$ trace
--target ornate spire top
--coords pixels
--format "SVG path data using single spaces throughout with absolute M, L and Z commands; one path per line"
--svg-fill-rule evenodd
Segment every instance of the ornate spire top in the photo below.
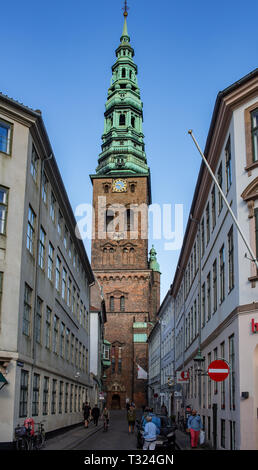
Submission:
M 128 16 L 128 12 L 129 8 L 127 4 L 127 0 L 124 0 L 124 9 L 123 7 L 124 12 L 123 14 L 125 18 L 126 17 Z
M 120 39 L 121 43 L 126 43 L 130 42 L 130 38 L 128 34 L 127 26 L 127 22 L 128 10 L 129 8 L 127 4 L 127 0 L 124 0 L 124 5 L 123 9 L 124 13 L 123 12 L 124 18 L 124 23 L 122 35 Z

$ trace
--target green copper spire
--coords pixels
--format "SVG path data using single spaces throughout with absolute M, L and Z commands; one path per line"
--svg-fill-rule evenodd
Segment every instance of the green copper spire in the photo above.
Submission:
M 140 92 L 137 81 L 137 65 L 133 62 L 134 50 L 131 46 L 127 28 L 127 20 L 128 12 L 127 2 L 125 1 L 123 30 L 119 45 L 115 52 L 117 59 L 112 68 L 112 73 L 111 84 L 108 90 L 108 95 L 105 107 L 104 119 L 104 132 L 102 136 L 102 151 L 99 156 L 96 174 L 100 176 L 133 175 L 150 175 L 145 152 L 144 137 L 142 130 L 143 114 L 143 104 L 140 97 Z
M 160 272 L 160 267 L 158 262 L 157 261 L 157 253 L 154 247 L 154 245 L 152 245 L 152 247 L 150 251 L 150 255 L 149 266 L 153 271 Z

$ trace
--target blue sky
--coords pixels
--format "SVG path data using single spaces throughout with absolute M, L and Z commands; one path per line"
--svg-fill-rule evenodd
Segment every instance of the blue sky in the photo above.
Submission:
M 191 127 L 200 145 L 204 148 L 217 93 L 247 74 L 257 67 L 258 48 L 257 33 L 258 1 L 247 3 L 237 0 L 209 2 L 201 0 L 178 2 L 170 0 L 129 0 L 128 30 L 135 53 L 135 61 L 138 66 L 138 81 L 144 106 L 144 129 L 147 159 L 151 169 L 152 203 L 184 204 L 184 228 L 187 221 L 200 164 L 200 156 L 187 132 Z M 115 60 L 115 50 L 119 43 L 123 25 L 122 0 L 99 0 L 95 2 L 87 0 L 61 0 L 38 2 L 30 0 L 19 1 L 5 2 L 2 12 L 6 21 L 1 20 L 1 40 L 2 50 L 0 84 L 0 91 L 34 109 L 41 109 L 48 133 L 73 209 L 79 204 L 92 202 L 92 190 L 89 174 L 94 173 L 101 148 L 101 138 L 104 122 L 104 107 L 111 76 L 111 67 Z M 162 274 L 161 297 L 163 298 L 173 279 L 179 251 L 164 251 L 164 240 L 154 241 Z M 86 242 L 86 248 L 90 258 L 90 243 Z

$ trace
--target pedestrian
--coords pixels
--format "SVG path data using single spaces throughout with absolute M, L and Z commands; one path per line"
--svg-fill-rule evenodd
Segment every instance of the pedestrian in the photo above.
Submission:
M 141 422 L 143 429 L 145 426 L 147 421 L 147 417 L 150 416 L 152 417 L 152 423 L 154 423 L 156 425 L 157 429 L 157 434 L 160 434 L 161 423 L 161 419 L 153 413 L 153 408 L 147 408 L 147 410 L 145 408 L 145 412 L 142 418 L 142 422 Z M 147 412 L 147 415 L 146 413 Z
M 203 427 L 200 415 L 198 415 L 196 410 L 194 408 L 191 415 L 188 419 L 187 423 L 187 427 L 190 432 L 191 438 L 191 447 L 192 449 L 197 447 L 200 431 Z
M 91 407 L 90 407 L 88 402 L 86 402 L 83 407 L 84 420 L 84 424 L 85 428 L 88 428 L 90 418 L 91 414 Z
M 126 407 L 127 413 L 130 407 L 130 404 L 128 400 L 126 403 Z
M 93 418 L 93 422 L 97 427 L 100 414 L 100 410 L 96 403 L 91 412 L 91 414 Z
M 166 416 L 167 416 L 168 413 L 167 408 L 164 403 L 163 403 L 161 407 L 161 413 Z
M 129 434 L 130 432 L 134 433 L 134 429 L 136 417 L 136 413 L 134 407 L 131 405 L 127 413 L 127 418 L 129 430 Z
M 108 409 L 105 406 L 104 409 L 102 413 L 102 417 L 104 421 L 104 430 L 106 430 L 107 432 L 109 421 L 109 417 L 110 417 Z
M 157 429 L 156 425 L 152 422 L 152 416 L 148 415 L 146 418 L 146 423 L 144 427 L 144 431 L 143 435 L 144 441 L 143 446 L 143 450 L 155 450 L 157 434 Z

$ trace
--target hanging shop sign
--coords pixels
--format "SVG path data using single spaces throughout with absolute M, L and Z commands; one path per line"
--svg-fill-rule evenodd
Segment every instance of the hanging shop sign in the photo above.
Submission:
M 181 372 L 177 372 L 177 383 L 188 383 L 189 381 L 189 371 L 179 371 Z

